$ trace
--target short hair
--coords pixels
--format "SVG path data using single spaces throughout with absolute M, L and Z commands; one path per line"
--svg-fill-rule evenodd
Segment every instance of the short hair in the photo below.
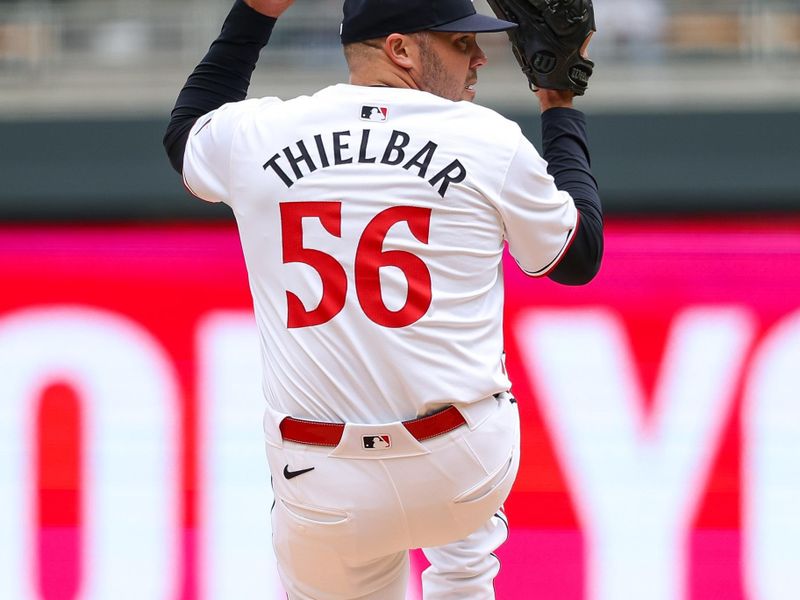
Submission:
M 385 38 L 375 38 L 373 39 L 350 43 L 343 45 L 344 56 L 349 68 L 352 70 L 360 63 L 370 58 L 376 50 L 382 49 Z
M 357 42 L 353 42 L 343 45 L 344 57 L 351 71 L 360 63 L 371 58 L 376 50 L 382 50 L 386 37 L 375 38 Z M 427 54 L 430 49 L 429 32 L 425 30 L 406 34 L 416 39 L 419 43 L 423 53 Z

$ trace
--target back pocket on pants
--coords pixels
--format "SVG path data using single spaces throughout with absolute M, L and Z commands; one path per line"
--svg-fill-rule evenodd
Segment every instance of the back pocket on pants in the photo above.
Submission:
M 461 504 L 477 502 L 490 496 L 495 492 L 503 488 L 508 479 L 515 475 L 514 464 L 514 451 L 512 450 L 511 454 L 498 470 L 474 486 L 458 495 L 453 500 L 454 503 Z

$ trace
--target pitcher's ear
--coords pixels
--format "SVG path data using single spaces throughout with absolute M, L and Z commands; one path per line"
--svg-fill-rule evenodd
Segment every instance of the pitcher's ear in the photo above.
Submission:
M 393 33 L 386 37 L 383 47 L 384 51 L 392 62 L 402 68 L 407 70 L 415 67 L 419 53 L 416 41 L 410 36 L 403 34 Z

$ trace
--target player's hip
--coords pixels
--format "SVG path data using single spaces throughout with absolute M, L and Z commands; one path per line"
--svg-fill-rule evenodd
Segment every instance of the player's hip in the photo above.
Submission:
M 347 424 L 338 443 L 332 447 L 284 440 L 280 433 L 280 416 L 269 410 L 265 423 L 267 449 L 278 511 L 286 531 L 327 538 L 341 547 L 341 551 L 363 557 L 373 553 L 379 555 L 405 548 L 439 545 L 466 536 L 486 521 L 502 503 L 510 491 L 519 465 L 519 420 L 516 405 L 506 393 L 462 408 L 463 422 L 446 433 L 420 440 L 402 422 L 375 425 Z M 362 533 L 370 532 L 367 540 Z

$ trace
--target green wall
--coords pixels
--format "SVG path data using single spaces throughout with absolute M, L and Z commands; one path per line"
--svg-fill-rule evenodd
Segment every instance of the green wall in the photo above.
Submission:
M 800 200 L 800 111 L 792 112 L 589 114 L 593 166 L 607 213 L 677 213 L 761 211 L 798 211 Z M 163 119 L 18 121 L 0 122 L 0 220 L 97 220 L 179 218 L 212 219 L 230 215 L 227 207 L 209 205 L 187 196 L 177 175 L 170 168 L 160 143 L 167 117 Z M 521 123 L 527 135 L 538 145 L 539 128 L 537 115 L 500 111 Z

